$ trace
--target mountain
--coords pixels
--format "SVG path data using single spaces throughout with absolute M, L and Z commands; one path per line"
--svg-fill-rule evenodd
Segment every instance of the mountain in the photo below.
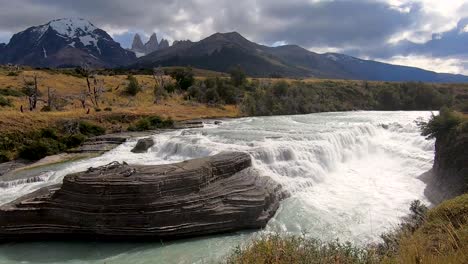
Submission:
M 145 53 L 145 47 L 143 43 L 139 34 L 135 34 L 132 44 L 131 51 L 135 52 L 135 55 L 136 53 L 138 57 L 138 53 L 146 54 Z
M 160 47 L 158 42 L 157 35 L 154 33 L 153 33 L 150 38 L 148 42 L 144 45 L 146 52 L 146 53 L 150 53 L 155 51 L 159 49 L 159 47 Z
M 169 48 L 156 51 L 140 58 L 130 67 L 141 68 L 160 66 L 191 66 L 216 71 L 227 72 L 233 67 L 239 65 L 251 76 L 258 77 L 277 75 L 288 77 L 305 77 L 351 79 L 386 81 L 413 81 L 436 82 L 468 82 L 468 76 L 432 72 L 416 68 L 389 64 L 368 60 L 364 60 L 341 54 L 333 53 L 318 54 L 296 45 L 288 45 L 276 47 L 270 47 L 251 42 L 236 32 L 217 33 L 197 42 L 185 41 L 177 41 Z
M 135 53 L 137 57 L 141 57 L 158 50 L 164 49 L 169 47 L 169 43 L 167 39 L 162 38 L 160 43 L 158 41 L 156 33 L 153 33 L 147 43 L 143 44 L 143 43 L 139 34 L 137 33 L 134 37 L 131 49 L 129 49 Z
M 80 18 L 65 18 L 63 19 L 53 20 L 46 24 L 29 28 L 14 35 L 8 44 L 4 47 L 0 57 L 0 63 L 6 63 L 21 64 L 39 67 L 60 67 L 79 66 L 86 64 L 95 67 L 114 67 L 128 64 L 137 59 L 133 53 L 122 48 L 119 43 L 115 42 L 105 31 L 96 27 L 88 21 Z

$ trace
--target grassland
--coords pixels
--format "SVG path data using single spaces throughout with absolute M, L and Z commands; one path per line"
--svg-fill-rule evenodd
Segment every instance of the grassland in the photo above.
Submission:
M 128 82 L 126 75 L 119 75 L 109 76 L 101 75 L 96 78 L 103 81 L 105 90 L 101 98 L 99 107 L 101 111 L 96 111 L 94 106 L 89 101 L 84 109 L 78 99 L 81 92 L 87 89 L 86 78 L 42 70 L 26 70 L 18 73 L 18 76 L 9 76 L 7 71 L 0 72 L 0 88 L 12 89 L 19 91 L 25 85 L 24 81 L 32 80 L 34 75 L 37 76 L 39 88 L 44 98 L 48 88 L 56 92 L 57 96 L 67 101 L 60 111 L 42 112 L 38 110 L 32 112 L 27 110 L 28 100 L 26 96 L 18 97 L 6 96 L 12 103 L 12 107 L 0 107 L 0 133 L 11 132 L 24 132 L 50 126 L 63 119 L 78 119 L 89 120 L 99 123 L 111 131 L 124 130 L 127 123 L 143 116 L 156 115 L 164 117 L 170 117 L 174 120 L 183 120 L 203 118 L 236 117 L 240 115 L 238 107 L 233 105 L 228 105 L 217 107 L 210 107 L 198 103 L 185 101 L 181 95 L 174 94 L 154 104 L 153 89 L 156 83 L 151 75 L 135 75 L 143 91 L 134 97 L 121 94 Z M 45 103 L 39 100 L 37 109 L 41 109 Z M 25 109 L 23 113 L 19 112 L 21 105 Z M 89 115 L 86 113 L 90 109 Z M 125 122 L 116 122 L 120 120 Z
M 323 242 L 304 236 L 282 236 L 277 234 L 262 236 L 253 240 L 247 245 L 234 250 L 225 263 L 234 264 L 253 264 L 257 263 L 282 264 L 296 263 L 321 264 L 329 263 L 340 264 L 425 264 L 453 264 L 468 263 L 468 193 L 450 200 L 446 201 L 421 216 L 422 220 L 415 229 L 407 228 L 396 230 L 395 239 L 390 246 L 383 244 L 373 244 L 366 247 L 357 247 L 348 243 L 330 242 Z

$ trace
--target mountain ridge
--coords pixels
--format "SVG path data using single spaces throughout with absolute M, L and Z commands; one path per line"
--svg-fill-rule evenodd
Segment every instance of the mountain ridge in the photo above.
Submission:
M 273 47 L 263 45 L 250 41 L 237 32 L 229 32 L 225 33 L 216 33 L 197 42 L 186 42 L 183 46 L 175 45 L 163 51 L 156 51 L 140 58 L 129 67 L 134 68 L 161 66 L 191 66 L 204 69 L 225 72 L 231 68 L 238 65 L 242 67 L 249 76 L 256 77 L 281 76 L 288 77 L 305 78 L 309 77 L 316 78 L 356 79 L 374 81 L 414 81 L 437 82 L 468 82 L 468 76 L 444 73 L 439 73 L 414 67 L 396 65 L 370 60 L 365 60 L 342 54 L 334 53 L 327 53 L 321 54 L 310 51 L 297 45 L 288 45 Z

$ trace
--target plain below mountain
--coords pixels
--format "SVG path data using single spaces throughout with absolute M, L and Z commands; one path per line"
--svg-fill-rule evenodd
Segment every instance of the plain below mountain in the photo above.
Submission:
M 9 63 L 39 67 L 60 67 L 79 66 L 86 64 L 96 67 L 112 67 L 126 65 L 137 59 L 133 53 L 122 48 L 119 43 L 115 42 L 105 31 L 96 27 L 88 21 L 80 18 L 66 18 L 52 21 L 46 24 L 29 28 L 14 35 L 8 44 L 0 48 L 1 52 L 0 58 L 0 62 L 5 64 Z

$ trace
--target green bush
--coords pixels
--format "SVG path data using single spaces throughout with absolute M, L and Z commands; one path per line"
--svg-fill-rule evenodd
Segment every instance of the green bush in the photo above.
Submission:
M 7 162 L 11 160 L 11 156 L 9 152 L 8 154 L 8 151 L 0 150 L 0 163 Z
M 72 148 L 80 146 L 87 138 L 85 135 L 81 134 L 76 134 L 65 137 L 63 140 L 63 142 L 67 147 L 68 148 Z
M 102 127 L 88 122 L 82 121 L 79 124 L 79 130 L 82 135 L 89 136 L 95 136 L 102 135 L 106 132 L 105 128 Z
M 40 138 L 42 139 L 33 140 L 21 148 L 19 153 L 19 157 L 29 160 L 38 160 L 47 156 L 56 154 L 64 150 L 66 147 L 65 145 L 54 139 L 48 138 Z
M 245 72 L 240 66 L 236 66 L 229 71 L 230 75 L 230 79 L 233 85 L 236 86 L 240 86 L 244 85 L 247 81 L 247 77 Z
M 57 140 L 59 138 L 55 129 L 51 128 L 44 128 L 39 131 L 39 137 L 42 138 L 48 138 Z
M 428 122 L 419 122 L 418 125 L 421 129 L 421 134 L 429 139 L 432 138 L 440 138 L 446 135 L 458 127 L 463 121 L 463 117 L 447 108 L 443 107 L 440 111 L 440 115 L 436 116 L 434 114 Z
M 170 75 L 175 81 L 176 79 L 177 87 L 178 88 L 185 91 L 186 90 L 193 85 L 195 81 L 194 74 L 192 69 L 187 67 L 188 68 L 180 68 L 173 70 L 170 74 Z
M 11 100 L 2 96 L 0 96 L 0 106 L 3 107 L 11 107 L 12 105 Z
M 20 91 L 14 89 L 7 87 L 9 88 L 1 88 L 0 91 L 0 95 L 6 96 L 21 97 L 26 95 Z
M 142 131 L 167 128 L 172 128 L 174 124 L 173 120 L 170 118 L 164 119 L 158 116 L 151 116 L 149 117 L 144 117 L 135 122 L 135 124 L 128 127 L 129 132 L 130 131 Z
M 8 71 L 7 76 L 18 76 L 19 75 L 18 72 L 9 72 Z
M 137 95 L 138 93 L 142 91 L 141 87 L 137 79 L 132 75 L 128 75 L 127 79 L 129 82 L 124 91 L 124 93 L 128 95 L 133 96 Z

